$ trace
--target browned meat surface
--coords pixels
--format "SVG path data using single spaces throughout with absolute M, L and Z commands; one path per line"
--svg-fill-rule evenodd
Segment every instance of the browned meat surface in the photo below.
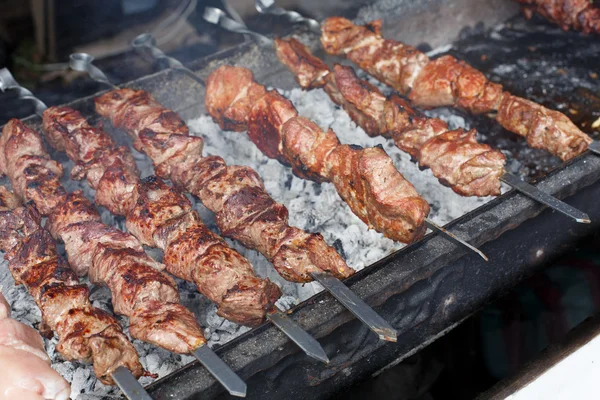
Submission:
M 515 0 L 522 4 L 522 8 L 525 15 L 529 20 L 535 12 L 543 16 L 553 23 L 559 25 L 563 30 L 567 31 L 572 28 L 583 32 L 587 34 L 592 33 L 600 33 L 600 10 L 593 0 Z
M 412 185 L 395 169 L 389 156 L 381 149 L 365 149 L 355 146 L 342 146 L 332 130 L 325 132 L 308 119 L 299 117 L 292 103 L 274 90 L 268 92 L 261 98 L 252 102 L 253 106 L 245 116 L 249 137 L 266 155 L 291 165 L 295 174 L 304 178 L 322 182 L 332 182 L 340 195 L 347 203 L 355 214 L 370 227 L 393 239 L 408 243 L 420 238 L 425 233 L 424 220 L 429 212 L 429 205 L 418 194 Z M 232 98 L 232 95 L 222 91 L 228 86 L 221 83 L 223 80 L 234 81 L 237 74 L 244 83 L 250 71 L 239 67 L 223 66 L 211 73 L 207 86 L 206 104 L 219 103 L 224 106 L 223 98 Z M 211 114 L 218 121 L 220 116 Z
M 303 89 L 319 88 L 325 85 L 325 78 L 329 73 L 329 67 L 323 61 L 318 58 L 314 57 L 308 48 L 300 42 L 294 39 L 285 39 L 275 38 L 275 49 L 278 59 L 292 71 L 296 80 Z
M 36 286 L 32 286 L 34 282 L 46 282 L 51 286 L 59 279 L 67 280 L 72 287 L 77 281 L 77 275 L 89 274 L 91 282 L 107 286 L 111 291 L 114 310 L 130 317 L 130 333 L 139 340 L 149 340 L 150 333 L 134 327 L 146 324 L 143 311 L 150 300 L 164 304 L 174 303 L 178 311 L 171 317 L 176 323 L 164 326 L 181 331 L 181 325 L 186 325 L 187 338 L 167 330 L 152 336 L 152 342 L 172 351 L 191 350 L 189 343 L 205 343 L 202 331 L 195 321 L 192 313 L 179 305 L 179 296 L 175 281 L 159 270 L 165 267 L 147 255 L 138 240 L 131 235 L 101 223 L 98 213 L 81 192 L 67 193 L 60 184 L 58 172 L 48 167 L 39 167 L 55 164 L 43 148 L 39 134 L 18 120 L 13 120 L 4 128 L 0 143 L 0 171 L 7 174 L 18 195 L 24 200 L 32 200 L 41 214 L 49 217 L 49 227 L 53 236 L 63 241 L 73 269 L 68 268 L 66 263 L 53 262 L 49 233 L 43 241 L 33 242 L 27 238 L 19 241 L 28 245 L 13 248 L 6 256 L 20 260 L 21 264 L 35 260 L 45 266 L 35 274 L 14 271 L 16 281 L 26 283 L 36 298 Z M 120 355 L 120 351 L 110 349 L 119 344 L 118 338 L 110 332 L 110 343 L 105 346 L 98 343 L 97 350 L 107 357 Z M 56 325 L 73 323 L 78 329 L 83 327 L 76 323 L 78 316 Z M 63 135 L 63 146 L 68 150 L 67 138 Z M 79 141 L 78 135 L 70 135 L 69 140 Z M 75 115 L 69 113 L 69 121 L 73 123 Z M 83 145 L 84 152 L 89 155 L 91 150 Z M 92 335 L 96 336 L 100 331 L 92 329 Z M 58 133 L 52 140 L 57 143 Z
M 352 68 L 335 64 L 332 74 L 328 75 L 325 89 L 334 101 L 348 110 L 350 115 L 354 121 L 372 135 L 378 134 L 392 138 L 398 147 L 412 155 L 419 163 L 420 167 L 428 167 L 441 182 L 449 186 L 460 195 L 469 196 L 480 196 L 499 195 L 501 187 L 500 179 L 504 171 L 505 157 L 499 150 L 493 150 L 490 146 L 476 142 L 476 130 L 466 132 L 461 129 L 450 131 L 447 124 L 439 119 L 425 117 L 412 108 L 407 101 L 396 95 L 388 99 L 380 93 L 378 89 L 359 79 Z
M 57 349 L 65 359 L 93 363 L 95 373 L 103 383 L 113 384 L 110 374 L 119 366 L 127 367 L 137 377 L 142 376 L 143 370 L 135 350 L 122 331 L 117 321 L 105 312 L 92 306 L 88 298 L 89 290 L 86 285 L 80 285 L 77 276 L 57 251 L 54 241 L 48 232 L 40 226 L 41 216 L 32 205 L 20 206 L 18 200 L 2 186 L 2 206 L 0 210 L 0 249 L 5 252 L 5 258 L 8 262 L 8 267 L 17 284 L 24 284 L 41 310 L 43 323 L 59 337 Z
M 296 282 L 312 281 L 311 272 L 318 270 L 327 271 L 342 279 L 353 273 L 336 251 L 326 244 L 321 235 L 308 233 L 287 224 L 287 209 L 273 200 L 265 190 L 262 181 L 255 171 L 247 167 L 227 166 L 221 157 L 202 157 L 200 144 L 197 137 L 187 136 L 187 132 L 170 132 L 169 123 L 163 124 L 149 120 L 145 123 L 131 124 L 121 122 L 156 105 L 156 100 L 148 96 L 136 96 L 131 89 L 121 89 L 96 98 L 97 112 L 111 119 L 116 126 L 126 129 L 152 160 L 156 169 L 164 165 L 173 184 L 199 197 L 207 208 L 216 213 L 218 226 L 223 234 L 238 240 L 247 247 L 255 249 L 265 255 L 284 278 Z M 175 274 L 186 279 L 197 276 L 198 271 L 179 271 L 180 266 L 188 265 L 204 251 L 208 261 L 201 263 L 204 273 L 214 275 L 206 282 L 196 282 L 215 302 L 221 297 L 221 311 L 236 319 L 243 308 L 259 316 L 279 294 L 279 289 L 267 280 L 259 282 L 248 274 L 246 264 L 237 253 L 224 251 L 214 238 L 206 235 L 207 229 L 188 223 L 162 225 L 168 228 L 155 233 L 155 241 L 160 236 L 167 235 L 188 252 L 166 252 L 167 267 Z M 239 89 L 245 96 L 232 95 L 229 99 L 236 105 L 228 109 L 220 123 L 230 129 L 246 129 L 246 121 L 238 121 L 238 115 L 247 115 L 252 102 L 266 93 L 264 88 L 254 82 L 251 73 L 232 85 L 219 80 L 212 83 L 228 88 L 226 96 Z M 218 110 L 224 103 L 220 98 L 207 106 Z M 229 282 L 218 282 L 218 274 L 223 274 Z M 127 100 L 145 98 L 148 104 Z M 240 280 L 233 286 L 227 275 Z M 165 108 L 154 113 L 168 112 Z
M 498 122 L 507 129 L 526 138 L 530 146 L 547 150 L 565 161 L 585 151 L 591 142 L 590 138 L 572 123 L 566 124 L 567 117 L 562 114 L 526 100 L 515 97 L 503 91 L 501 86 L 488 80 L 483 74 L 467 64 L 448 55 L 432 60 L 416 49 L 398 42 L 384 39 L 380 34 L 381 20 L 375 21 L 363 26 L 354 25 L 351 21 L 340 17 L 333 17 L 325 20 L 322 26 L 321 42 L 326 51 L 332 54 L 344 55 L 377 79 L 407 96 L 417 106 L 427 108 L 446 106 L 453 106 L 476 114 L 485 113 L 496 113 Z M 543 117 L 543 129 L 535 129 L 541 124 L 526 124 L 525 116 Z
M 529 100 L 506 94 L 503 98 L 496 119 L 507 129 L 526 137 L 528 144 L 532 147 L 545 149 L 565 160 L 586 150 L 592 139 L 581 131 L 567 116 L 557 111 L 551 110 Z
M 254 81 L 253 75 L 250 70 L 241 72 L 231 69 L 222 69 L 220 79 L 213 79 L 213 75 L 209 76 L 207 80 L 207 88 L 211 87 L 211 92 L 221 93 L 221 96 L 211 96 L 207 89 L 207 96 L 205 96 L 205 105 L 210 115 L 216 115 L 215 120 L 223 130 L 243 131 L 247 130 L 246 117 L 250 111 L 255 101 L 259 99 L 266 93 L 266 89 Z
M 136 170 L 126 163 L 114 164 L 110 153 L 119 151 L 111 137 L 101 129 L 94 129 L 92 134 L 87 134 L 92 128 L 81 128 L 85 123 L 76 123 L 75 115 L 85 121 L 81 115 L 65 108 L 60 109 L 50 108 L 44 113 L 44 120 L 53 122 L 46 125 L 49 137 L 60 137 L 69 157 L 75 161 L 91 153 L 97 153 L 105 149 L 114 149 L 98 162 L 99 179 L 95 182 L 89 182 L 103 201 L 115 201 L 107 207 L 115 212 L 123 211 L 128 229 L 142 244 L 160 248 L 165 252 L 164 261 L 169 272 L 179 277 L 195 283 L 199 290 L 219 306 L 217 313 L 235 322 L 246 325 L 257 325 L 264 321 L 266 312 L 272 309 L 276 300 L 281 296 L 280 289 L 270 281 L 256 277 L 250 263 L 218 236 L 206 228 L 184 194 L 173 189 L 157 177 L 150 177 L 140 181 Z M 172 166 L 187 154 L 202 154 L 202 139 L 179 134 L 157 133 L 147 127 L 140 127 L 138 145 L 143 145 L 159 167 L 169 174 Z M 85 232 L 76 224 L 77 237 L 84 238 L 86 242 L 111 238 L 112 249 L 119 248 L 128 249 L 129 258 L 124 255 L 122 259 L 138 262 L 139 255 L 133 255 L 131 251 L 143 252 L 133 243 L 121 243 L 125 238 L 100 228 Z M 154 115 L 169 115 L 161 110 L 150 110 L 140 99 L 136 104 L 142 111 Z M 81 263 L 98 255 L 81 250 Z M 122 98 L 145 99 L 154 100 L 145 96 L 130 95 L 128 91 Z M 122 282 L 116 282 L 122 292 L 129 292 Z M 162 289 L 158 288 L 159 292 L 148 293 L 149 298 L 157 297 Z M 118 263 L 108 269 L 118 271 L 121 267 Z M 72 245 L 85 247 L 75 239 Z M 70 143 L 81 140 L 82 145 L 76 146 Z M 75 153 L 69 152 L 70 147 L 79 150 Z M 168 291 L 163 291 L 162 296 L 169 296 Z M 64 117 L 66 124 L 60 125 Z M 85 134 L 89 138 L 80 140 Z M 95 232 L 100 233 L 95 240 Z

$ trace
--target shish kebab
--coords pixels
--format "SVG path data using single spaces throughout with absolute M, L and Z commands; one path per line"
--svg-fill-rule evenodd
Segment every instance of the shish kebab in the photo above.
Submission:
M 334 249 L 328 246 L 320 234 L 312 234 L 288 225 L 288 212 L 285 206 L 274 201 L 266 191 L 263 182 L 255 171 L 247 167 L 226 165 L 223 159 L 217 156 L 202 157 L 201 151 L 188 145 L 198 139 L 191 136 L 184 122 L 172 111 L 165 108 L 146 91 L 127 89 L 117 89 L 96 98 L 96 108 L 101 115 L 110 118 L 114 126 L 124 129 L 134 140 L 134 147 L 146 153 L 152 161 L 157 175 L 167 177 L 177 186 L 198 197 L 208 209 L 216 214 L 216 222 L 223 235 L 240 241 L 244 246 L 258 251 L 270 261 L 281 276 L 288 281 L 302 283 L 317 280 L 344 306 L 383 340 L 396 341 L 397 331 L 338 279 L 351 275 L 352 271 Z M 71 68 L 88 72 L 92 78 L 100 82 L 108 83 L 106 76 L 91 63 L 92 59 L 90 55 L 78 54 L 71 57 Z
M 85 294 L 80 309 L 73 301 L 72 297 L 68 295 L 70 289 L 79 290 L 68 286 L 69 283 L 86 291 L 87 285 L 77 285 L 77 277 L 70 271 L 61 279 L 58 266 L 66 264 L 56 253 L 56 249 L 50 245 L 47 251 L 42 251 L 38 245 L 28 246 L 44 236 L 38 233 L 41 229 L 39 215 L 32 205 L 22 206 L 18 198 L 4 186 L 0 186 L 0 248 L 17 285 L 24 283 L 40 308 L 46 310 L 42 315 L 43 323 L 60 336 L 58 349 L 65 359 L 74 359 L 68 352 L 75 346 L 68 346 L 69 342 L 81 341 L 80 354 L 75 350 L 73 355 L 82 361 L 97 358 L 101 355 L 93 351 L 90 342 L 95 340 L 99 343 L 109 344 L 108 335 L 96 339 L 83 332 L 75 332 L 74 324 L 59 323 L 62 315 L 68 315 L 70 310 L 80 310 L 92 315 L 97 314 L 95 321 L 100 323 L 102 332 L 113 325 L 121 336 L 119 324 L 103 311 L 94 308 Z M 11 318 L 11 309 L 5 297 L 0 292 L 0 364 L 3 372 L 0 376 L 0 400 L 12 400 L 16 398 L 65 400 L 69 398 L 71 390 L 67 381 L 50 367 L 50 359 L 44 348 L 42 337 L 35 329 Z M 57 293 L 59 308 L 47 307 L 43 304 L 52 300 L 51 292 Z M 24 248 L 32 248 L 33 257 L 25 256 Z M 107 356 L 107 364 L 119 365 Z M 99 373 L 109 378 L 111 373 Z M 35 279 L 35 275 L 48 278 Z M 109 324 L 102 326 L 103 319 Z M 123 334 L 124 343 L 129 344 Z M 138 358 L 133 350 L 134 360 Z M 98 369 L 104 369 L 97 362 Z M 138 362 L 138 371 L 142 371 Z
M 407 199 L 412 199 L 409 195 L 405 197 L 403 196 L 398 196 L 398 193 L 379 193 L 388 197 L 385 199 L 377 199 L 374 193 L 378 188 L 371 188 L 369 193 L 358 193 L 359 199 L 356 198 L 357 192 L 353 193 L 353 188 L 344 184 L 350 181 L 339 178 L 337 189 L 343 191 L 354 200 L 353 204 L 354 208 L 351 207 L 353 211 L 359 210 L 358 214 L 362 220 L 365 213 L 365 204 L 367 200 L 374 200 L 371 204 L 372 211 L 379 205 L 379 210 L 374 211 L 374 215 L 378 212 L 387 213 L 387 221 L 384 217 L 377 221 L 377 215 L 368 222 L 371 223 L 374 221 L 381 224 L 392 221 L 394 225 L 393 218 L 399 214 L 397 206 Z M 134 39 L 134 47 L 141 51 L 147 52 L 153 57 L 157 59 L 166 61 L 171 68 L 182 70 L 194 79 L 204 84 L 193 72 L 186 68 L 178 61 L 166 55 L 156 48 L 154 40 L 150 34 L 143 34 Z M 479 250 L 442 228 L 438 226 L 427 218 L 425 212 L 425 219 L 421 215 L 421 220 L 417 222 L 417 235 L 414 228 L 409 227 L 412 231 L 405 232 L 403 236 L 415 239 L 424 233 L 425 229 L 423 223 L 432 230 L 443 233 L 451 241 L 470 250 L 475 252 L 487 261 L 487 257 Z M 388 162 L 389 157 L 380 149 L 367 149 L 367 151 L 359 151 L 364 157 L 361 161 L 373 161 L 379 156 L 379 161 L 383 161 L 384 167 L 387 167 L 390 174 L 396 178 L 398 173 L 390 162 Z M 402 178 L 398 182 L 403 186 L 414 191 L 412 185 Z M 345 150 L 350 149 L 351 154 L 356 155 L 358 148 L 351 146 L 339 146 Z M 416 203 L 422 207 L 428 204 L 417 195 L 412 198 L 418 200 Z M 395 238 L 401 237 L 402 233 L 395 231 L 392 232 L 388 231 Z M 396 202 L 395 207 L 390 207 L 389 199 Z M 361 166 L 368 175 L 367 167 L 364 162 Z M 256 35 L 259 40 L 264 36 L 258 35 L 250 31 L 246 32 Z M 408 209 L 407 214 L 415 211 L 413 206 L 413 209 Z M 235 89 L 230 86 L 229 88 L 231 94 Z M 375 183 L 372 177 L 369 183 Z M 402 222 L 406 223 L 410 219 L 406 219 Z M 350 173 L 347 168 L 345 173 Z M 390 166 L 394 171 L 389 170 Z M 366 185 L 362 185 L 363 189 Z M 392 214 L 396 211 L 396 215 Z M 245 83 L 248 83 L 247 78 Z M 375 202 L 375 207 L 372 206 Z M 247 75 L 244 79 L 249 77 Z M 381 189 L 382 185 L 378 187 Z M 306 175 L 300 175 L 301 177 Z
M 587 34 L 592 33 L 600 34 L 600 7 L 591 0 L 514 0 L 522 5 L 522 9 L 527 19 L 531 19 L 534 13 L 538 13 L 553 23 L 559 25 L 563 30 L 567 31 L 571 28 L 581 31 Z
M 110 385 L 116 383 L 130 399 L 150 399 L 136 379 L 146 373 L 140 364 L 136 350 L 127 338 L 116 320 L 104 311 L 92 306 L 89 299 L 89 287 L 80 283 L 75 269 L 58 254 L 54 240 L 48 231 L 41 227 L 41 215 L 33 204 L 29 203 L 24 206 L 17 206 L 19 199 L 10 200 L 13 209 L 0 211 L 0 248 L 5 254 L 9 270 L 17 284 L 24 284 L 42 312 L 42 331 L 55 333 L 59 339 L 57 350 L 67 360 L 75 360 L 92 363 L 95 374 L 102 383 Z M 31 170 L 31 174 L 43 167 L 27 160 L 23 160 Z M 0 168 L 4 173 L 6 164 L 6 157 L 0 153 Z M 26 185 L 37 182 L 31 179 Z M 0 139 L 4 145 L 7 141 Z M 30 142 L 31 148 L 36 145 Z
M 164 252 L 163 262 L 169 272 L 196 285 L 200 292 L 218 305 L 217 314 L 236 323 L 249 326 L 257 326 L 269 318 L 310 356 L 324 362 L 329 361 L 324 351 L 318 342 L 290 319 L 276 311 L 274 304 L 281 295 L 279 287 L 267 279 L 257 278 L 249 261 L 235 250 L 229 247 L 223 239 L 209 230 L 202 222 L 197 212 L 191 210 L 191 203 L 183 193 L 170 187 L 156 176 L 140 180 L 139 173 L 133 164 L 113 162 L 121 156 L 132 160 L 131 155 L 125 147 L 119 147 L 103 129 L 90 126 L 85 118 L 77 111 L 68 107 L 49 107 L 43 114 L 43 126 L 49 142 L 57 150 L 64 151 L 76 165 L 72 178 L 78 180 L 86 178 L 89 185 L 96 190 L 96 202 L 115 214 L 125 216 L 127 229 L 145 245 L 159 248 Z M 188 144 L 190 148 L 201 149 L 203 139 L 193 136 Z
M 232 395 L 245 396 L 246 385 L 207 345 L 203 333 L 192 312 L 181 305 L 176 282 L 164 272 L 164 265 L 157 262 L 145 253 L 141 244 L 134 236 L 102 223 L 98 212 L 81 191 L 67 193 L 60 181 L 63 171 L 62 166 L 51 158 L 44 148 L 41 136 L 18 119 L 13 119 L 5 125 L 0 138 L 0 172 L 7 175 L 16 194 L 25 201 L 32 201 L 41 215 L 48 217 L 48 229 L 53 237 L 64 242 L 70 264 L 78 276 L 88 274 L 91 282 L 106 286 L 111 290 L 114 311 L 128 317 L 130 322 L 129 331 L 132 337 L 161 347 L 169 351 L 182 354 L 192 353 Z M 0 90 L 16 89 L 20 98 L 35 100 L 37 114 L 41 114 L 47 107 L 28 91 L 18 85 L 8 70 L 2 69 L 0 73 Z M 114 162 L 134 162 L 118 154 Z
M 294 39 L 278 39 L 274 41 L 261 35 L 253 33 L 260 45 L 274 46 L 279 60 L 290 69 L 303 89 L 323 87 L 333 101 L 344 108 L 351 118 L 371 136 L 381 135 L 393 139 L 397 147 L 411 155 L 413 159 L 418 161 L 420 167 L 429 168 L 442 184 L 450 187 L 457 193 L 464 196 L 500 195 L 500 180 L 529 197 L 574 219 L 580 223 L 590 223 L 589 217 L 584 213 L 527 183 L 504 169 L 505 158 L 502 153 L 476 141 L 476 131 L 450 130 L 445 122 L 436 118 L 428 118 L 415 110 L 407 100 L 397 95 L 386 97 L 375 87 L 367 82 L 359 79 L 349 66 L 334 65 L 333 71 L 321 60 L 310 53 L 306 47 Z M 239 33 L 247 33 L 248 29 L 227 18 L 222 11 L 208 6 L 205 10 L 205 19 L 218 24 L 228 30 Z M 294 15 L 294 20 L 302 19 L 296 12 L 283 11 Z M 308 19 L 314 27 L 317 21 Z
M 4 187 L 0 186 L 2 205 L 0 209 L 0 250 L 4 252 L 4 257 L 8 262 L 8 267 L 17 285 L 23 283 L 42 312 L 41 330 L 47 333 L 53 332 L 59 339 L 56 350 L 67 360 L 75 360 L 86 363 L 90 362 L 98 379 L 105 384 L 111 385 L 116 383 L 130 399 L 149 399 L 142 386 L 134 379 L 146 374 L 139 361 L 137 352 L 122 330 L 117 320 L 104 311 L 93 306 L 89 299 L 89 289 L 87 285 L 81 284 L 75 271 L 59 254 L 53 238 L 48 231 L 41 226 L 41 216 L 32 202 L 22 206 L 20 199 Z M 5 157 L 0 157 L 3 172 Z M 32 169 L 37 168 L 30 163 Z
M 342 17 L 329 17 L 321 25 L 316 21 L 285 10 L 275 6 L 273 0 L 255 0 L 256 9 L 260 12 L 288 16 L 292 22 L 304 23 L 313 31 L 321 36 L 321 45 L 327 53 L 346 57 L 375 78 L 406 96 L 416 107 L 429 108 L 450 106 L 475 114 L 485 114 L 496 119 L 504 128 L 526 138 L 529 147 L 543 149 L 564 160 L 571 159 L 588 149 L 600 155 L 600 142 L 594 141 L 584 133 L 564 114 L 523 98 L 518 97 L 504 91 L 501 85 L 490 81 L 481 72 L 448 54 L 433 60 L 415 48 L 397 41 L 384 39 L 381 34 L 382 20 L 376 20 L 361 27 Z

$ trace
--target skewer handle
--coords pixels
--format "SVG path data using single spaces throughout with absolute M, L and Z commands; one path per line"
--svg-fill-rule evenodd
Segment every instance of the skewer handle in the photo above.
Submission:
M 44 111 L 48 108 L 46 104 L 33 95 L 33 93 L 27 89 L 19 85 L 10 72 L 7 68 L 2 68 L 0 71 L 0 90 L 3 92 L 7 90 L 16 90 L 18 94 L 18 98 L 23 99 L 30 100 L 34 102 L 35 108 L 35 113 L 40 116 L 42 115 Z
M 589 146 L 589 150 L 594 153 L 598 155 L 600 155 L 600 143 L 598 140 L 594 140 Z
M 170 68 L 182 71 L 204 87 L 206 83 L 192 71 L 186 67 L 178 60 L 172 57 L 168 56 L 161 50 L 157 46 L 156 38 L 150 33 L 144 33 L 137 36 L 131 43 L 133 48 L 141 55 L 149 55 L 152 59 L 165 61 Z
M 311 31 L 320 34 L 320 23 L 314 19 L 305 17 L 298 13 L 294 11 L 290 11 L 280 7 L 276 7 L 273 0 L 255 0 L 255 7 L 258 12 L 262 14 L 270 14 L 280 16 L 284 16 L 288 18 L 290 22 L 295 23 L 301 23 L 307 25 Z
M 219 381 L 232 396 L 242 397 L 246 397 L 247 386 L 245 382 L 226 364 L 216 355 L 208 345 L 204 345 L 195 349 L 192 353 L 203 366 Z
M 92 79 L 98 82 L 103 83 L 110 86 L 114 89 L 117 89 L 118 87 L 110 81 L 106 75 L 98 68 L 92 64 L 94 57 L 89 54 L 85 53 L 72 53 L 70 57 L 69 65 L 71 69 L 83 72 L 87 72 Z
M 152 400 L 152 399 L 141 384 L 139 382 L 131 373 L 129 370 L 122 366 L 120 366 L 110 375 L 126 397 L 130 400 Z
M 383 340 L 393 342 L 397 342 L 397 331 L 368 305 L 338 279 L 332 275 L 322 272 L 313 272 L 312 277 L 321 284 L 343 305 Z
M 203 16 L 204 20 L 212 24 L 217 25 L 228 31 L 236 33 L 251 35 L 259 46 L 269 47 L 273 47 L 273 40 L 261 34 L 250 30 L 245 26 L 228 17 L 224 11 L 220 9 L 212 7 L 205 7 Z
M 585 213 L 550 195 L 538 189 L 534 186 L 522 180 L 518 177 L 509 173 L 504 173 L 501 180 L 532 199 L 541 203 L 573 219 L 579 223 L 591 223 L 589 216 Z

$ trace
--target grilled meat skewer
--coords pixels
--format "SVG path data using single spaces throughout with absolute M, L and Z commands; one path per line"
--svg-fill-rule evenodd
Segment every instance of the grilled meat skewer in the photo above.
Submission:
M 77 276 L 64 259 L 59 255 L 52 237 L 40 224 L 41 216 L 32 204 L 21 206 L 18 198 L 4 187 L 0 185 L 0 248 L 5 254 L 9 269 L 17 284 L 24 284 L 42 312 L 43 329 L 54 332 L 59 338 L 57 349 L 66 360 L 75 360 L 92 363 L 97 378 L 106 384 L 114 384 L 111 375 L 120 365 L 126 368 L 137 378 L 141 376 L 144 372 L 135 349 L 126 337 L 117 321 L 105 312 L 92 306 L 89 299 L 89 290 L 87 285 L 80 284 Z M 30 164 L 32 172 L 36 167 Z
M 144 252 L 141 243 L 131 235 L 101 223 L 100 215 L 80 191 L 68 194 L 58 180 L 62 174 L 62 168 L 60 164 L 52 160 L 44 149 L 40 135 L 19 120 L 13 118 L 4 127 L 0 141 L 0 171 L 7 175 L 17 195 L 24 200 L 33 202 L 42 215 L 49 217 L 48 227 L 52 236 L 63 241 L 72 267 L 78 275 L 88 274 L 92 282 L 108 286 L 111 291 L 114 311 L 130 318 L 130 332 L 133 337 L 178 353 L 188 353 L 206 343 L 203 334 L 192 313 L 179 303 L 179 295 L 175 281 L 161 271 L 165 266 L 155 261 Z
M 600 33 L 600 8 L 591 0 L 515 0 L 522 5 L 522 9 L 527 19 L 531 19 L 534 13 L 538 13 L 553 23 L 559 25 L 563 30 L 567 31 L 572 28 L 583 32 L 587 34 L 592 33 Z
M 126 216 L 127 229 L 144 244 L 162 249 L 164 253 L 163 261 L 168 271 L 181 278 L 195 283 L 200 292 L 218 305 L 218 315 L 244 325 L 256 326 L 265 320 L 265 313 L 273 308 L 275 302 L 281 295 L 280 289 L 269 280 L 256 277 L 249 261 L 227 245 L 223 239 L 209 230 L 203 223 L 184 194 L 171 188 L 158 177 L 152 177 L 141 180 L 130 152 L 125 147 L 119 147 L 104 130 L 90 126 L 79 112 L 67 107 L 50 107 L 43 114 L 44 129 L 50 142 L 55 148 L 66 151 L 69 157 L 77 164 L 72 178 L 79 179 L 86 178 L 91 187 L 96 190 L 96 201 L 116 214 Z M 191 137 L 190 146 L 202 149 L 202 138 Z
M 495 118 L 504 128 L 526 138 L 531 147 L 546 150 L 566 161 L 585 151 L 592 142 L 591 138 L 584 133 L 563 114 L 546 108 L 538 104 L 503 91 L 502 86 L 488 80 L 483 74 L 467 64 L 448 55 L 432 60 L 417 49 L 399 42 L 384 39 L 380 33 L 382 23 L 380 19 L 363 26 L 354 25 L 351 21 L 340 17 L 333 17 L 325 20 L 322 25 L 321 42 L 325 50 L 330 54 L 343 55 L 376 78 L 406 96 L 418 107 L 431 108 L 446 106 L 453 106 L 475 114 L 495 113 Z
M 418 194 L 412 185 L 397 171 L 388 155 L 380 148 L 361 148 L 357 146 L 341 145 L 335 133 L 331 130 L 324 132 L 312 121 L 299 116 L 291 102 L 274 90 L 267 92 L 263 86 L 255 82 L 251 71 L 239 67 L 223 66 L 212 72 L 207 81 L 207 94 L 205 100 L 208 112 L 223 129 L 240 131 L 247 130 L 250 138 L 264 154 L 292 167 L 297 176 L 319 182 L 332 182 L 341 196 L 357 216 L 371 227 L 391 238 L 408 244 L 421 237 L 425 231 L 424 221 L 429 212 L 429 205 Z
M 124 129 L 134 140 L 134 147 L 139 151 L 146 153 L 153 162 L 157 176 L 170 179 L 177 186 L 199 197 L 205 206 L 216 214 L 217 223 L 223 235 L 238 240 L 247 247 L 259 251 L 272 263 L 279 274 L 287 280 L 295 282 L 308 282 L 313 280 L 311 273 L 325 270 L 338 278 L 346 278 L 354 272 L 333 248 L 327 245 L 320 234 L 311 234 L 287 224 L 288 212 L 285 206 L 274 201 L 265 190 L 262 181 L 256 172 L 250 168 L 241 166 L 228 166 L 220 156 L 202 157 L 201 138 L 189 135 L 188 128 L 176 113 L 163 107 L 148 92 L 124 88 L 115 90 L 96 98 L 96 109 L 99 114 L 110 119 L 114 126 Z
M 392 138 L 397 147 L 408 153 L 419 162 L 420 167 L 428 167 L 441 182 L 449 186 L 457 193 L 464 196 L 495 196 L 500 194 L 500 179 L 504 171 L 505 157 L 500 151 L 491 149 L 489 145 L 477 143 L 475 130 L 466 131 L 462 129 L 450 130 L 445 122 L 436 118 L 429 118 L 419 113 L 404 99 L 397 95 L 393 95 L 387 98 L 375 87 L 367 82 L 358 78 L 351 67 L 336 64 L 331 70 L 326 64 L 312 54 L 307 47 L 293 39 L 275 39 L 275 48 L 278 59 L 293 72 L 296 79 L 303 89 L 323 88 L 334 102 L 343 107 L 353 120 L 371 136 L 381 136 Z

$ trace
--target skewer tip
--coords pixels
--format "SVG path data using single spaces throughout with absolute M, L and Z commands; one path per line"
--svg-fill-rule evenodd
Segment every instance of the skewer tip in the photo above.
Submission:
M 375 331 L 378 335 L 380 339 L 386 341 L 396 343 L 397 341 L 397 331 L 392 329 L 380 329 L 376 331 Z

